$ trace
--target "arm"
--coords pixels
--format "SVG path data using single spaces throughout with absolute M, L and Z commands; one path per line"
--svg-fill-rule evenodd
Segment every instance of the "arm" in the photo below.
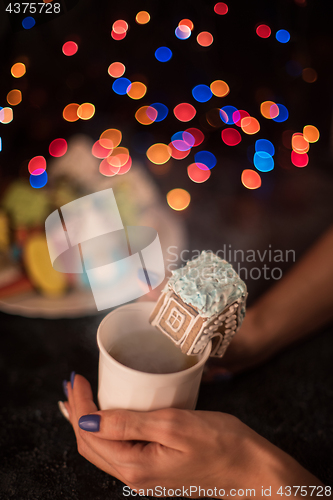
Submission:
M 232 371 L 240 371 L 266 360 L 272 355 L 294 342 L 317 330 L 333 318 L 333 228 L 332 226 L 293 268 L 276 284 L 257 301 L 248 311 L 242 326 L 222 359 L 210 363 L 216 367 L 212 369 L 212 374 L 222 366 Z

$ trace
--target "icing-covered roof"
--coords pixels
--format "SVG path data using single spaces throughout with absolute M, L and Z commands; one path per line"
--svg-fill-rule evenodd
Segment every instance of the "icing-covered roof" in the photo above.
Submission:
M 203 251 L 200 256 L 190 261 L 183 267 L 172 271 L 172 275 L 168 282 L 167 287 L 175 292 L 185 303 L 193 306 L 198 310 L 200 315 L 210 317 L 218 313 L 233 302 L 246 294 L 247 289 L 245 284 L 239 277 L 233 268 L 231 264 L 217 256 L 211 252 Z

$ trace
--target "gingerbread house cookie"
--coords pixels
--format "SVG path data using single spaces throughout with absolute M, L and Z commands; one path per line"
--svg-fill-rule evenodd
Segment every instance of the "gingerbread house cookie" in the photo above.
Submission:
M 150 323 L 156 327 L 175 342 L 186 355 L 196 355 L 202 353 L 210 340 L 212 340 L 212 347 L 211 356 L 222 357 L 234 335 L 240 327 L 245 315 L 245 305 L 247 294 L 246 286 L 229 263 L 210 252 L 203 251 L 199 257 L 187 262 L 186 266 L 172 272 L 172 276 L 162 293 L 150 317 Z

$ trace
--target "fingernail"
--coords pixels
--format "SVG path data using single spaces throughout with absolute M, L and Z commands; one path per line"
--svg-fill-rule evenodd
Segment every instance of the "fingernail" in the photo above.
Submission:
M 80 418 L 78 423 L 80 428 L 86 431 L 93 432 L 98 432 L 100 427 L 100 415 L 94 414 L 90 415 L 85 415 L 81 417 Z
M 72 390 L 73 388 L 75 375 L 75 371 L 72 371 L 70 375 L 70 379 Z
M 63 386 L 63 391 L 67 399 L 68 397 L 67 381 L 68 380 L 63 380 L 62 384 Z
M 60 411 L 65 418 L 69 421 L 69 414 L 67 410 L 63 401 L 58 401 L 58 406 Z

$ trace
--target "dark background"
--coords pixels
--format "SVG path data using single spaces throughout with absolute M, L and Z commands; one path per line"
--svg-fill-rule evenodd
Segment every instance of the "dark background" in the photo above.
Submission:
M 306 0 L 306 6 L 292 1 L 227 1 L 230 10 L 225 17 L 213 13 L 214 2 L 195 1 L 163 2 L 114 2 L 81 0 L 77 3 L 61 2 L 64 14 L 46 22 L 41 17 L 31 30 L 20 28 L 20 18 L 9 17 L 4 9 L 8 2 L 0 3 L 0 57 L 1 62 L 0 105 L 5 106 L 7 92 L 16 87 L 22 91 L 23 102 L 14 109 L 14 122 L 0 127 L 3 148 L 0 154 L 0 188 L 3 192 L 10 181 L 19 177 L 28 178 L 27 163 L 35 155 L 48 156 L 48 145 L 55 138 L 84 133 L 96 140 L 105 128 L 119 127 L 134 159 L 141 161 L 157 182 L 163 198 L 170 189 L 181 187 L 191 192 L 192 201 L 187 210 L 176 214 L 188 227 L 190 249 L 218 249 L 229 243 L 233 248 L 264 250 L 271 244 L 273 249 L 295 249 L 297 259 L 332 222 L 333 204 L 331 123 L 332 117 L 332 2 Z M 57 400 L 62 399 L 61 382 L 73 369 L 87 377 L 95 390 L 97 385 L 97 350 L 94 334 L 103 315 L 90 318 L 54 320 L 27 319 L 1 314 L 0 323 L 2 342 L 0 365 L 2 388 L 2 407 L 0 415 L 0 499 L 93 499 L 122 498 L 120 484 L 78 456 L 72 430 L 57 409 Z M 261 434 L 288 452 L 328 485 L 333 481 L 332 437 L 333 387 L 331 361 L 333 350 L 332 331 L 328 329 L 247 374 L 202 386 L 198 408 L 232 412 Z M 218 161 L 209 180 L 201 185 L 192 183 L 186 172 L 189 158 L 158 169 L 146 159 L 145 150 L 155 142 L 169 142 L 171 135 L 182 127 L 173 116 L 172 108 L 183 101 L 194 104 L 198 112 L 191 125 L 202 129 L 206 137 L 203 147 L 217 155 Z M 221 141 L 222 122 L 217 128 L 207 124 L 206 114 L 210 109 L 223 106 L 221 102 L 245 109 L 260 120 L 261 129 L 257 137 L 243 135 L 241 145 L 231 149 Z M 248 157 L 257 138 L 268 138 L 276 146 L 275 170 L 262 175 L 262 188 L 250 192 L 239 182 L 242 169 L 252 167 Z M 302 169 L 295 168 L 288 159 L 290 152 L 282 143 L 283 130 L 301 131 L 306 124 L 315 125 L 320 130 L 321 139 L 310 147 L 308 167 Z M 126 65 L 126 77 L 146 82 L 148 94 L 139 102 L 114 94 L 107 66 L 117 59 Z M 170 109 L 167 119 L 146 129 L 136 122 L 134 115 L 137 107 L 157 101 L 163 102 Z M 209 85 L 215 78 L 227 81 L 232 92 L 223 99 L 214 97 L 207 103 L 194 103 L 191 93 L 192 86 L 202 83 Z M 70 102 L 92 102 L 97 110 L 92 120 L 69 123 L 62 119 L 62 110 Z M 267 99 L 287 105 L 289 120 L 281 124 L 260 117 L 259 104 Z M 191 18 L 196 30 L 189 40 L 181 41 L 174 36 L 174 30 L 181 18 Z M 121 17 L 131 25 L 127 37 L 118 43 L 110 38 L 112 23 Z M 313 67 L 319 75 L 315 83 L 306 83 L 299 74 L 288 74 L 289 61 L 293 67 Z M 272 284 L 274 280 L 248 280 L 250 302 Z M 163 44 L 173 50 L 173 60 L 162 65 L 154 57 L 154 51 Z M 208 48 L 199 47 L 194 37 L 202 30 L 212 31 L 214 44 Z M 9 68 L 19 60 L 27 65 L 27 73 L 22 79 L 13 79 Z M 80 48 L 74 57 L 64 57 L 61 48 L 66 40 L 75 40 Z M 272 36 L 264 41 L 254 33 L 258 23 L 266 23 L 272 28 Z M 291 41 L 283 46 L 273 35 L 281 27 L 291 32 Z M 141 27 L 134 20 L 138 10 L 148 10 L 151 22 Z M 285 262 L 280 265 L 285 271 L 293 262 Z

